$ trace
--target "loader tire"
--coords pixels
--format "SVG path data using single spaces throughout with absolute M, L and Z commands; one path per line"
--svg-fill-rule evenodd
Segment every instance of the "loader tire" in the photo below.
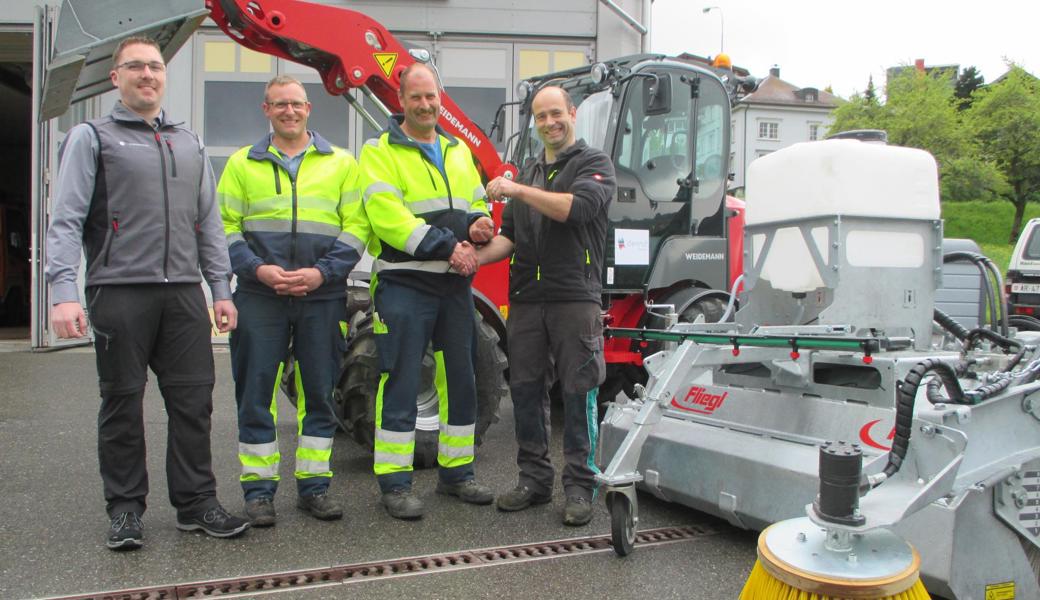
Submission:
M 336 394 L 343 407 L 343 423 L 354 441 L 371 452 L 374 445 L 375 419 L 375 403 L 380 375 L 379 362 L 371 318 L 367 317 L 359 325 L 350 339 L 340 383 Z M 488 428 L 499 419 L 499 405 L 508 392 L 505 376 L 508 360 L 499 345 L 499 337 L 496 331 L 476 314 L 477 340 L 475 369 L 477 398 L 477 417 L 475 427 L 475 444 L 479 447 Z M 439 401 L 434 381 L 435 363 L 432 348 L 428 347 L 423 362 L 417 399 L 418 411 L 416 426 L 415 451 L 413 466 L 417 468 L 435 467 L 437 463 L 439 419 L 438 414 Z

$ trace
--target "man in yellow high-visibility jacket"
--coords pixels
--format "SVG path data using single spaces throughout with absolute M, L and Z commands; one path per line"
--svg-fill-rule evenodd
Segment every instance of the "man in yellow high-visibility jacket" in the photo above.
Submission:
M 333 438 L 337 426 L 332 398 L 343 348 L 342 322 L 346 320 L 346 277 L 359 259 L 369 236 L 358 189 L 358 166 L 353 157 L 306 127 L 311 107 L 301 82 L 289 76 L 279 76 L 268 82 L 262 107 L 274 130 L 252 146 L 243 148 L 230 157 L 217 187 L 233 270 L 239 279 L 234 299 L 239 312 L 239 326 L 230 339 L 232 367 L 238 408 L 240 475 L 248 515 L 256 527 L 275 524 L 274 495 L 278 486 L 280 455 L 276 431 L 277 393 L 291 342 L 295 358 L 298 432 L 295 466 L 299 509 L 320 520 L 340 519 L 343 507 L 327 495 L 332 472 L 330 466 Z
M 473 459 L 476 394 L 473 366 L 474 310 L 470 283 L 478 264 L 473 243 L 487 242 L 493 235 L 493 223 L 488 214 L 484 190 L 469 148 L 437 126 L 440 98 L 435 74 L 429 67 L 417 63 L 402 72 L 399 96 L 405 114 L 393 116 L 379 138 L 367 141 L 360 158 L 362 194 L 373 237 L 368 247 L 375 260 L 373 268 L 379 278 L 374 293 L 376 338 L 382 372 L 377 395 L 374 470 L 382 492 L 381 501 L 391 515 L 404 520 L 422 517 L 423 504 L 411 491 L 417 408 L 416 403 L 422 359 L 431 340 L 447 383 L 440 396 L 439 467 L 438 493 L 452 495 L 472 504 L 490 504 L 494 498 L 489 488 L 474 481 Z

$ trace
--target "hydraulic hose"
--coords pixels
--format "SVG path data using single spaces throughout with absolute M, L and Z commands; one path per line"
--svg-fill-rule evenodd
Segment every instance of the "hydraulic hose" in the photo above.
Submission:
M 985 301 L 984 314 L 989 316 L 991 326 L 993 330 L 998 330 L 1006 336 L 1008 332 L 1008 321 L 1006 309 L 1003 302 L 998 302 L 997 297 L 1003 285 L 1002 277 L 995 265 L 991 260 L 981 254 L 963 251 L 956 251 L 944 255 L 943 263 L 964 261 L 973 263 L 979 270 L 982 277 L 982 285 Z M 994 291 L 990 277 L 991 273 L 999 286 Z
M 887 463 L 883 473 L 886 479 L 898 472 L 906 455 L 911 435 L 915 399 L 922 380 L 929 372 L 935 372 L 946 388 L 949 397 L 942 402 L 963 403 L 964 396 L 954 369 L 944 362 L 937 359 L 928 359 L 920 363 L 910 370 L 897 389 L 896 400 L 895 432 Z
M 999 346 L 1007 352 L 1014 348 L 1017 350 L 1023 347 L 1022 343 L 1016 340 L 1006 337 L 988 329 L 982 328 L 976 328 L 969 331 L 963 341 L 963 347 L 964 351 L 968 351 L 972 349 L 978 339 L 985 338 Z
M 943 311 L 937 308 L 933 308 L 933 319 L 957 339 L 963 342 L 970 331 Z
M 1009 315 L 1009 323 L 1021 331 L 1040 331 L 1040 319 L 1027 315 Z

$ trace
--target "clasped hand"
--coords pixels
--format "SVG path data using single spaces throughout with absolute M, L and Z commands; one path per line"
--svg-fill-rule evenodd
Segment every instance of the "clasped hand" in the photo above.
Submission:
M 319 287 L 324 282 L 324 278 L 319 270 L 312 267 L 299 269 L 291 271 L 287 271 L 276 265 L 262 265 L 256 269 L 256 276 L 261 282 L 275 290 L 278 295 L 303 296 Z

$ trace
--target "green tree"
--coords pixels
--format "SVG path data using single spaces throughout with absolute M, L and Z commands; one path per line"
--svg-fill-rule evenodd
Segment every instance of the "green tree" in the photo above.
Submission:
M 863 95 L 865 100 L 869 103 L 876 106 L 879 104 L 877 97 L 876 90 L 871 74 L 868 78 L 868 82 L 867 87 Z
M 975 92 L 971 108 L 965 112 L 981 151 L 982 157 L 990 161 L 1000 169 L 1008 185 L 1002 196 L 1014 205 L 1015 213 L 1009 242 L 1013 243 L 1019 235 L 1027 202 L 1040 200 L 1040 81 L 1016 65 L 1011 65 L 1009 72 L 999 81 Z
M 955 83 L 954 95 L 958 98 L 958 110 L 964 110 L 971 106 L 972 99 L 972 94 L 978 89 L 984 85 L 984 79 L 974 66 L 970 66 L 962 71 Z
M 838 107 L 834 113 L 835 121 L 829 131 L 836 132 L 858 129 L 882 129 L 888 133 L 889 143 L 927 150 L 936 158 L 940 168 L 942 198 L 949 200 L 964 200 L 992 198 L 1002 189 L 1000 176 L 992 165 L 981 164 L 973 165 L 960 160 L 974 154 L 974 141 L 964 127 L 957 109 L 949 74 L 931 75 L 910 69 L 890 79 L 885 91 L 886 98 L 882 105 L 873 94 L 854 95 L 847 104 Z M 868 84 L 868 93 L 872 88 L 872 79 Z M 970 195 L 979 192 L 983 197 Z

